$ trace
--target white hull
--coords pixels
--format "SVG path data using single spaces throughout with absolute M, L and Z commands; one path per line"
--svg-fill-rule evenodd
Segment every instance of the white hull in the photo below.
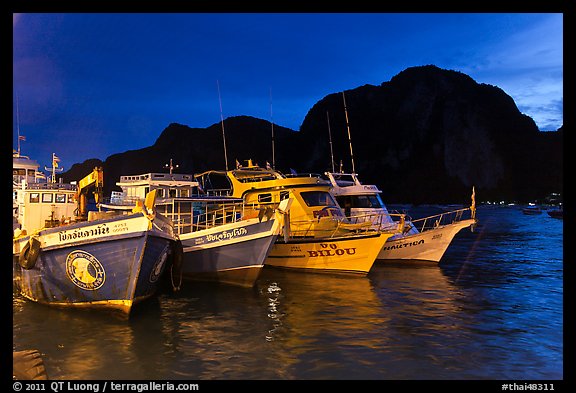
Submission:
M 442 226 L 419 233 L 396 238 L 389 239 L 384 245 L 378 255 L 377 260 L 384 261 L 428 261 L 438 263 L 451 243 L 455 235 L 461 230 L 474 224 L 475 220 L 471 219 L 467 219 L 451 224 Z

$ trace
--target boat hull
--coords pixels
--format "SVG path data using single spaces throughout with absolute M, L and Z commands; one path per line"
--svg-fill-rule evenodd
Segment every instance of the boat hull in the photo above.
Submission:
M 182 278 L 190 280 L 198 280 L 211 281 L 247 287 L 252 287 L 259 276 L 267 256 L 279 233 L 279 221 L 275 219 L 261 222 L 257 219 L 249 219 L 204 230 L 180 235 L 183 249 Z
M 13 265 L 13 274 L 16 286 L 20 294 L 31 301 L 55 306 L 83 308 L 96 308 L 118 310 L 127 316 L 135 304 L 153 295 L 156 291 L 159 279 L 165 269 L 166 261 L 174 240 L 161 232 L 148 228 L 149 220 L 142 215 L 131 220 L 115 219 L 94 223 L 88 222 L 63 230 L 62 227 L 44 230 L 34 236 L 40 242 L 39 255 L 30 269 L 22 266 L 20 254 L 30 237 L 25 237 L 14 241 Z M 70 233 L 99 234 L 80 240 L 69 238 Z M 122 230 L 121 234 L 112 231 L 115 229 Z M 110 229 L 103 232 L 102 228 Z M 101 231 L 95 232 L 98 227 Z
M 562 219 L 563 217 L 563 211 L 561 210 L 550 210 L 546 212 L 550 217 L 555 218 Z
M 528 215 L 538 215 L 542 214 L 542 210 L 538 207 L 528 207 L 522 209 L 523 214 Z
M 441 226 L 440 227 L 405 236 L 395 236 L 389 239 L 384 245 L 378 254 L 377 258 L 378 262 L 401 262 L 418 261 L 438 263 L 451 243 L 455 235 L 463 229 L 476 223 L 474 219 L 467 219 L 450 224 Z
M 366 275 L 370 270 L 378 253 L 391 234 L 387 233 L 377 233 L 369 235 L 340 237 L 341 238 L 301 239 L 292 239 L 285 243 L 282 238 L 274 244 L 266 260 L 265 264 L 273 267 L 300 270 L 321 273 L 349 273 L 361 275 Z

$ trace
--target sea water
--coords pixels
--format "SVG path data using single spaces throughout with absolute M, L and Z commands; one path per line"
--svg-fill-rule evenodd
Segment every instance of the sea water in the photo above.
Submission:
M 563 220 L 551 218 L 546 213 L 536 216 L 523 215 L 519 207 L 479 206 L 477 215 L 479 222 L 474 231 L 465 228 L 455 238 L 439 265 L 391 266 L 377 262 L 367 277 L 292 272 L 266 267 L 254 287 L 250 289 L 202 282 L 185 282 L 180 292 L 162 291 L 157 296 L 138 305 L 129 321 L 121 320 L 101 312 L 57 309 L 33 303 L 13 294 L 13 350 L 37 349 L 41 353 L 50 380 L 348 380 L 563 380 Z M 441 211 L 441 207 L 419 207 L 408 211 L 414 219 Z

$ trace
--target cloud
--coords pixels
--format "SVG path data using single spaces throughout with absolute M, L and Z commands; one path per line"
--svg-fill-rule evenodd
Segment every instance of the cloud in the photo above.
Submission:
M 522 112 L 533 118 L 536 123 L 541 130 L 557 129 L 563 122 L 563 22 L 561 14 L 538 14 L 533 16 L 517 16 L 518 20 L 514 20 L 516 27 L 496 42 L 486 46 L 476 54 L 478 60 L 474 62 L 478 65 L 469 72 L 478 82 L 497 85 L 513 98 Z

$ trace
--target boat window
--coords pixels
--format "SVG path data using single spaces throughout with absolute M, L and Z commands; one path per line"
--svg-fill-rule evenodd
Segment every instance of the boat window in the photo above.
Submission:
M 200 177 L 201 186 L 206 193 L 214 195 L 225 195 L 232 189 L 232 185 L 226 174 L 214 173 L 210 173 Z
M 28 169 L 27 174 L 28 172 L 28 176 L 33 177 L 35 176 L 35 170 L 33 169 Z
M 158 188 L 157 191 L 158 197 L 163 198 L 165 197 L 165 189 L 162 188 Z
M 58 203 L 65 203 L 66 201 L 66 194 L 56 194 L 55 198 L 55 202 Z
M 348 208 L 382 208 L 383 204 L 379 196 L 380 195 L 358 195 L 356 196 L 339 196 L 336 198 L 340 206 Z
M 172 188 L 170 190 L 169 188 L 168 197 L 171 198 L 176 198 L 177 194 L 177 190 Z
M 53 194 L 51 193 L 42 193 L 42 202 L 45 203 L 52 203 L 53 199 Z
M 266 194 L 259 194 L 258 197 L 258 202 L 261 203 L 271 203 L 272 201 L 272 194 L 268 193 Z
M 280 201 L 284 200 L 289 198 L 289 191 L 281 191 L 280 194 Z
M 39 203 L 40 201 L 40 194 L 38 193 L 31 193 L 30 196 L 30 202 L 33 203 Z
M 68 198 L 67 199 L 68 203 L 74 203 L 74 194 L 68 194 Z
M 18 168 L 13 168 L 13 176 L 25 176 L 26 174 L 26 169 Z
M 189 190 L 190 189 L 184 188 L 180 190 L 180 197 L 189 197 L 190 195 Z
M 307 206 L 311 207 L 314 206 L 336 206 L 336 203 L 332 197 L 330 193 L 322 191 L 308 191 L 306 192 L 300 192 L 302 197 Z

